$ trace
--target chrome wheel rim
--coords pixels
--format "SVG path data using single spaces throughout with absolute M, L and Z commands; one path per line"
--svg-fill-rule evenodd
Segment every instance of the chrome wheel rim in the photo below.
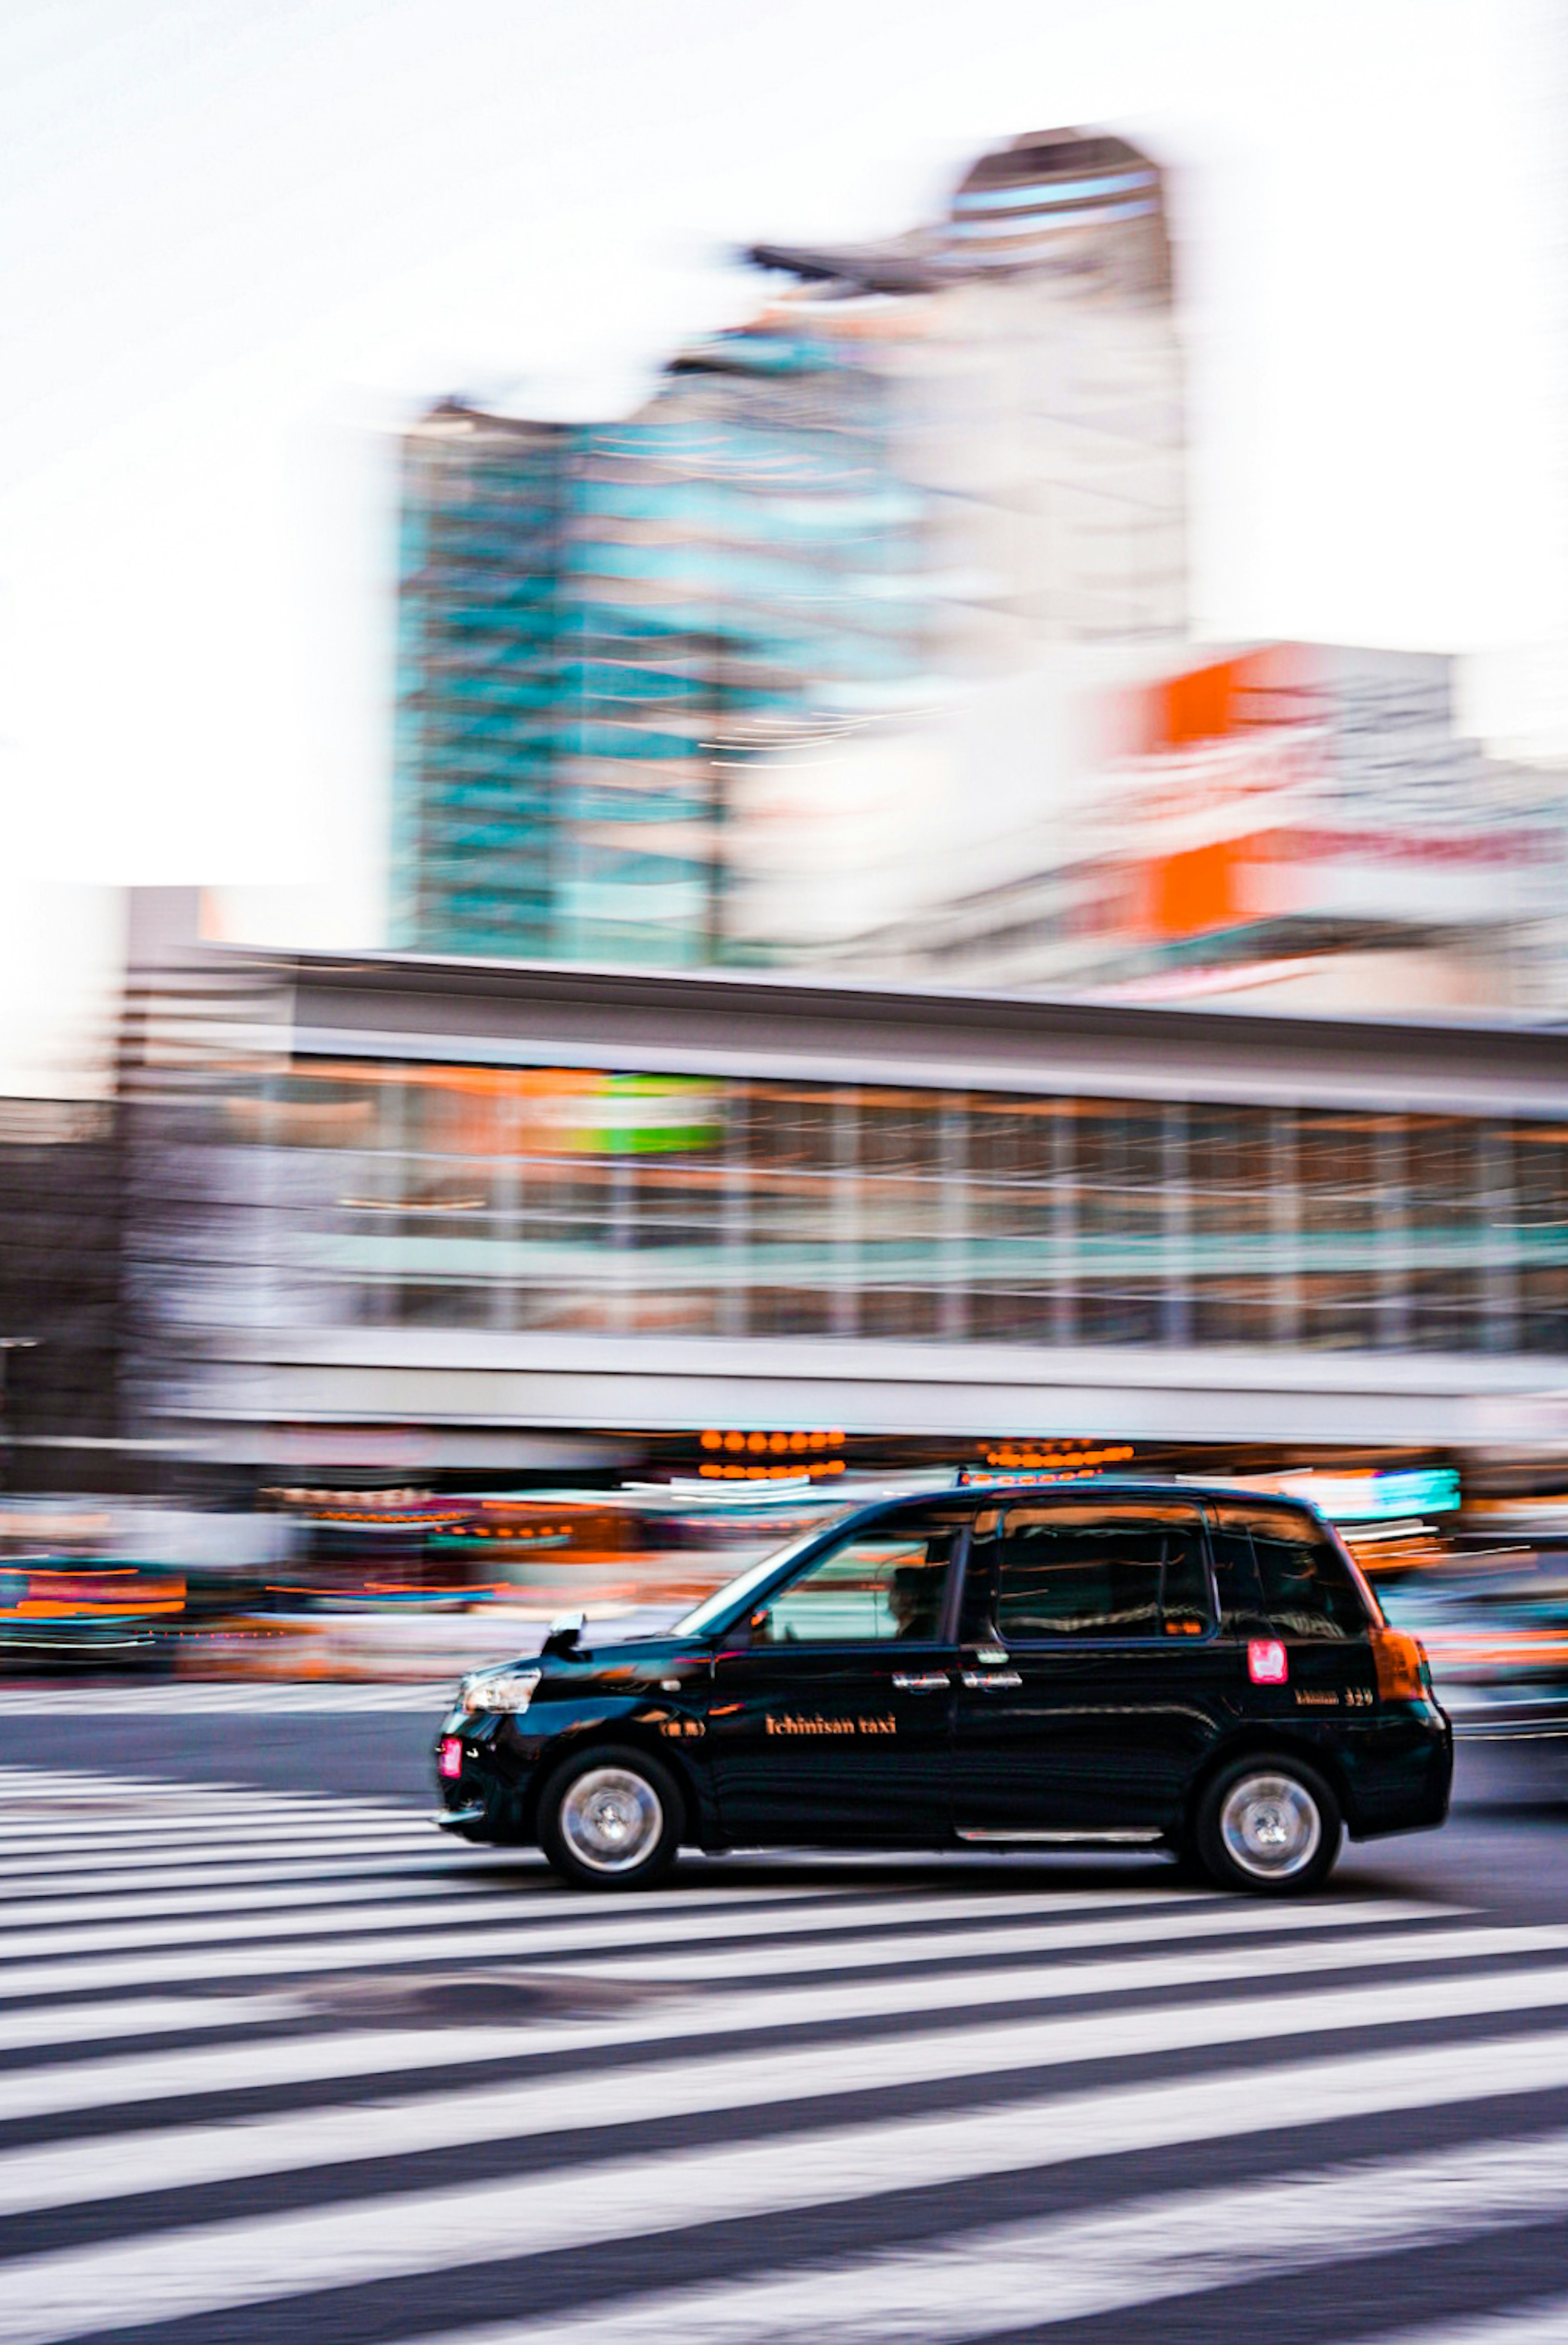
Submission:
M 1220 1816 L 1220 1834 L 1227 1855 L 1241 1871 L 1254 1879 L 1276 1881 L 1297 1876 L 1311 1863 L 1323 1841 L 1323 1822 L 1316 1802 L 1300 1782 L 1288 1776 L 1263 1772 L 1243 1778 L 1227 1793 Z
M 657 1843 L 663 1829 L 663 1807 L 652 1784 L 626 1768 L 606 1767 L 588 1769 L 570 1785 L 562 1802 L 559 1823 L 565 1844 L 581 1863 L 598 1873 L 620 1873 L 636 1867 Z

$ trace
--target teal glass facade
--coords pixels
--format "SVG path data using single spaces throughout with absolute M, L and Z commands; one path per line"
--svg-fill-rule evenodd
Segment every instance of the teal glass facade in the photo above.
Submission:
M 1026 672 L 1049 646 L 1175 641 L 1185 621 L 1184 404 L 1159 170 L 1114 137 L 1062 131 L 994 148 L 973 165 L 942 220 L 866 248 L 753 249 L 773 288 L 755 319 L 671 360 L 647 405 L 623 421 L 554 424 L 443 402 L 409 433 L 404 448 L 392 943 L 419 952 L 675 966 L 809 957 L 821 949 L 822 841 L 792 862 L 779 827 L 802 825 L 799 757 L 836 765 L 822 791 L 833 807 L 887 801 L 861 752 L 904 774 L 910 731 L 988 676 Z M 856 852 L 872 875 L 911 851 L 903 809 Z
M 681 363 L 644 414 L 619 424 L 546 427 L 446 406 L 409 436 L 405 452 L 400 620 L 393 942 L 427 952 L 691 966 L 731 958 L 726 917 L 731 793 L 747 764 L 915 687 L 923 645 L 920 496 L 889 471 L 880 383 L 827 344 L 748 330 Z

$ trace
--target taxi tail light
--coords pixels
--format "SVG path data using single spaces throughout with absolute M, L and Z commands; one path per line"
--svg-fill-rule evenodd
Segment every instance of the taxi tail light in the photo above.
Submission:
M 442 1739 L 438 1757 L 438 1771 L 441 1777 L 447 1780 L 453 1780 L 461 1776 L 463 1762 L 463 1748 L 461 1739 L 453 1735 Z
M 1418 1639 L 1410 1634 L 1381 1626 L 1372 1627 L 1370 1635 L 1379 1698 L 1386 1701 L 1409 1701 L 1428 1699 L 1431 1682 L 1425 1653 Z

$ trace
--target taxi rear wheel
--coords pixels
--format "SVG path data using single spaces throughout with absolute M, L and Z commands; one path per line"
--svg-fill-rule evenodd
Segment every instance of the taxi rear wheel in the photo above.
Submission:
M 1328 1877 L 1339 1855 L 1342 1826 L 1338 1802 L 1325 1780 L 1303 1761 L 1279 1755 L 1252 1755 L 1221 1770 L 1204 1790 L 1196 1816 L 1193 1847 L 1207 1873 L 1221 1887 L 1262 1894 L 1302 1894 L 1318 1888 Z
M 555 1771 L 541 1790 L 538 1812 L 538 1841 L 552 1867 L 578 1885 L 624 1891 L 647 1886 L 669 1873 L 677 1853 L 684 1815 L 683 1795 L 669 1771 L 651 1756 L 631 1747 L 598 1747 L 574 1756 Z

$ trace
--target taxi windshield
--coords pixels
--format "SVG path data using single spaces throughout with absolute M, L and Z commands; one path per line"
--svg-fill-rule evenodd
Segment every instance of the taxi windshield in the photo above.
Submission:
M 673 1625 L 668 1633 L 675 1636 L 698 1636 L 726 1619 L 756 1589 L 767 1583 L 779 1568 L 805 1551 L 840 1517 L 833 1517 L 820 1520 L 785 1544 L 767 1554 L 738 1577 L 721 1587 Z

